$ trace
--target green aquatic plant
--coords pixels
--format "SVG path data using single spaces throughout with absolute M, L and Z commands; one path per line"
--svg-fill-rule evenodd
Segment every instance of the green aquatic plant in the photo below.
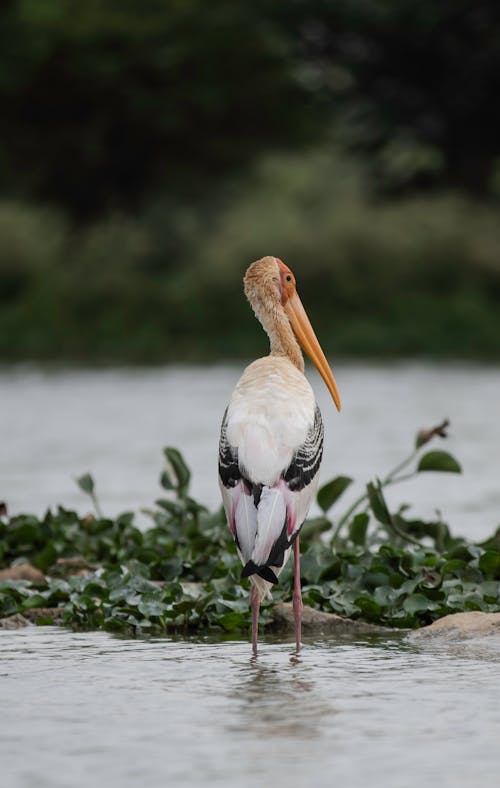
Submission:
M 102 515 L 93 478 L 87 473 L 76 481 L 90 497 L 96 513 L 82 516 L 61 506 L 39 518 L 33 515 L 8 516 L 5 508 L 0 510 L 0 568 L 29 564 L 40 572 L 36 578 L 24 579 L 0 578 L 0 618 L 20 613 L 43 625 L 58 621 L 75 628 L 134 632 L 205 631 L 216 628 L 235 633 L 249 628 L 248 581 L 241 581 L 241 567 L 221 509 L 213 513 L 189 495 L 190 472 L 178 450 L 167 447 L 160 481 L 164 494 L 147 513 L 152 526 L 139 529 L 132 511 L 111 519 Z M 355 483 L 350 477 L 340 476 L 321 487 L 316 498 L 323 515 L 307 520 L 303 527 L 301 573 L 304 602 L 317 609 L 393 627 L 417 627 L 449 613 L 470 610 L 500 612 L 500 529 L 489 539 L 477 544 L 453 534 L 439 515 L 431 521 L 410 518 L 405 503 L 392 512 L 384 494 L 386 488 L 425 472 L 461 473 L 460 465 L 447 451 L 424 449 L 430 441 L 446 435 L 447 421 L 417 435 L 412 452 L 389 473 L 366 484 L 353 502 L 340 512 L 343 494 Z M 292 574 L 289 564 L 282 572 L 279 585 L 273 591 L 273 602 L 290 599 Z M 270 624 L 272 603 L 262 609 L 262 626 Z

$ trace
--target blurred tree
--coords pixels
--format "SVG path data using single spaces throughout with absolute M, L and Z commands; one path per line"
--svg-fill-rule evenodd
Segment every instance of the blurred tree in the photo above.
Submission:
M 333 126 L 348 148 L 368 153 L 378 186 L 388 193 L 421 186 L 452 185 L 485 195 L 489 190 L 500 153 L 500 6 L 495 0 L 280 0 L 271 4 L 263 0 L 85 0 L 4 0 L 0 7 L 0 194 L 57 202 L 82 221 L 119 209 L 133 210 L 158 190 L 165 199 L 213 200 L 218 184 L 229 174 L 236 174 L 263 151 L 315 141 Z
M 304 0 L 274 4 L 274 15 L 279 25 L 287 29 L 296 47 L 296 53 L 307 66 L 303 79 L 322 97 L 326 111 L 333 113 L 342 131 L 342 138 L 352 149 L 369 153 L 381 186 L 389 190 L 428 185 L 451 185 L 479 194 L 486 194 L 492 185 L 500 149 L 500 4 L 495 0 Z
M 219 0 L 208 3 L 201 0 L 87 0 L 82 4 L 69 0 L 4 0 L 0 9 L 0 101 L 2 109 L 2 141 L 0 145 L 0 190 L 5 195 L 19 194 L 60 203 L 78 219 L 87 219 L 113 208 L 134 209 L 145 194 L 158 188 L 179 196 L 186 191 L 196 194 L 197 184 L 209 178 L 213 185 L 221 176 L 244 165 L 256 154 L 270 147 L 292 145 L 308 137 L 314 128 L 314 113 L 306 110 L 309 92 L 292 70 L 286 41 L 279 29 L 259 13 L 258 5 Z

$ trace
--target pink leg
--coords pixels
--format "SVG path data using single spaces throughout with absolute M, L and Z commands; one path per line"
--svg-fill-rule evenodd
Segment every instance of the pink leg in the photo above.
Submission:
M 257 656 L 258 632 L 258 627 L 260 603 L 260 595 L 256 586 L 252 584 L 251 589 L 250 598 L 252 613 L 252 644 L 253 654 Z
M 301 647 L 301 632 L 302 612 L 303 608 L 301 590 L 300 565 L 300 554 L 299 539 L 298 535 L 293 545 L 294 553 L 294 582 L 293 603 L 293 607 L 295 623 L 296 647 L 297 652 L 299 652 Z

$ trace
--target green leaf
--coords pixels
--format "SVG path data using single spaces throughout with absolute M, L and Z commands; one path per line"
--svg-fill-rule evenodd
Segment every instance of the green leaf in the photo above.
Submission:
M 361 596 L 363 597 L 358 597 L 354 600 L 354 604 L 358 607 L 363 614 L 365 618 L 372 620 L 377 620 L 380 615 L 381 611 L 381 607 L 373 598 L 366 596 Z
M 18 608 L 16 601 L 14 597 L 8 594 L 0 593 L 0 616 L 5 617 L 12 615 L 16 613 Z
M 162 616 L 165 612 L 165 605 L 155 594 L 143 594 L 142 598 L 138 604 L 138 611 L 147 618 L 152 617 L 150 616 L 157 617 Z
M 398 594 L 396 590 L 390 586 L 385 585 L 381 585 L 375 589 L 373 597 L 376 603 L 381 607 L 387 607 L 393 604 L 397 598 Z
M 41 595 L 37 594 L 33 594 L 26 598 L 23 602 L 22 606 L 24 610 L 35 608 L 42 608 L 47 607 L 47 602 L 45 597 Z
M 160 483 L 163 488 L 170 491 L 175 489 L 175 483 L 174 479 L 170 476 L 169 472 L 165 470 L 161 474 L 160 479 Z
M 321 509 L 326 513 L 350 485 L 353 481 L 352 478 L 345 476 L 338 476 L 327 484 L 321 487 L 317 494 L 317 502 Z
M 487 597 L 496 603 L 500 602 L 500 584 L 498 581 L 488 580 L 481 583 L 478 588 L 485 598 Z
M 417 472 L 430 471 L 441 472 L 458 473 L 462 472 L 461 466 L 453 456 L 447 452 L 439 450 L 435 450 L 427 453 L 421 457 L 417 467 Z
M 234 630 L 239 629 L 245 626 L 246 622 L 245 616 L 243 614 L 235 612 L 230 612 L 217 617 L 217 621 L 226 631 L 230 631 Z
M 410 595 L 403 601 L 403 607 L 406 612 L 413 614 L 435 608 L 435 604 L 425 596 L 423 594 L 415 593 Z
M 389 511 L 379 482 L 377 484 L 369 483 L 367 485 L 367 492 L 371 508 L 376 519 L 384 525 L 392 525 L 391 516 Z
M 484 572 L 488 579 L 494 580 L 496 579 L 500 579 L 500 552 L 488 550 L 479 558 L 479 568 Z
M 300 534 L 301 544 L 305 544 L 307 542 L 319 537 L 321 533 L 331 529 L 331 523 L 326 517 L 318 517 L 306 520 L 302 526 Z
M 364 547 L 366 544 L 366 539 L 369 520 L 369 515 L 363 512 L 357 514 L 353 519 L 349 526 L 349 539 L 355 544 Z
M 170 514 L 174 516 L 178 516 L 182 515 L 183 511 L 183 507 L 179 503 L 165 499 L 159 499 L 155 501 L 156 505 L 160 507 L 166 511 Z M 162 486 L 166 487 L 165 486 L 162 480 Z M 163 478 L 164 473 L 161 478 Z
M 52 615 L 45 615 L 41 616 L 37 616 L 34 622 L 36 626 L 49 626 L 54 624 L 54 619 Z
M 190 471 L 181 454 L 177 449 L 167 446 L 164 450 L 164 455 L 167 461 L 167 467 L 166 471 L 162 476 L 162 484 L 166 489 L 163 478 L 166 474 L 168 480 L 181 496 L 184 496 L 187 492 L 190 480 Z
M 441 567 L 440 570 L 442 575 L 450 574 L 459 577 L 461 577 L 464 571 L 468 566 L 466 561 L 458 558 L 448 559 Z
M 88 473 L 86 473 L 76 479 L 76 482 L 82 491 L 91 496 L 94 492 L 95 487 L 93 477 Z

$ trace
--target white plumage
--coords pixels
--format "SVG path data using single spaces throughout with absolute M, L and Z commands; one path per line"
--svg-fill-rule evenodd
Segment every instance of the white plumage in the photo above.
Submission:
M 234 486 L 228 487 L 219 479 L 226 515 L 236 539 L 240 556 L 244 564 L 253 561 L 257 567 L 265 565 L 286 523 L 286 533 L 289 542 L 300 528 L 306 516 L 317 487 L 319 472 L 300 490 L 293 491 L 283 477 L 298 451 L 305 443 L 314 426 L 316 404 L 312 388 L 303 374 L 285 357 L 267 356 L 256 361 L 247 367 L 235 388 L 226 412 L 225 425 L 227 441 L 237 460 L 241 477 Z M 269 596 L 272 583 L 253 573 L 250 579 L 263 595 Z M 283 565 L 269 564 L 277 577 L 289 556 L 290 546 L 285 550 Z M 258 505 L 254 502 L 253 485 L 262 485 Z M 321 452 L 321 442 L 313 447 L 314 453 Z
M 251 265 L 245 277 L 245 293 L 271 339 L 271 354 L 248 365 L 233 392 L 223 420 L 219 450 L 219 481 L 227 519 L 243 564 L 243 577 L 249 577 L 252 584 L 252 639 L 255 653 L 257 649 L 257 626 L 260 600 L 270 592 L 288 558 L 292 545 L 295 551 L 294 607 L 297 649 L 300 649 L 300 626 L 302 606 L 300 586 L 299 532 L 317 488 L 323 441 L 323 426 L 311 387 L 303 373 L 303 360 L 297 338 L 316 364 L 339 408 L 340 402 L 335 381 L 295 290 L 295 283 L 290 270 L 277 258 L 267 257 Z

